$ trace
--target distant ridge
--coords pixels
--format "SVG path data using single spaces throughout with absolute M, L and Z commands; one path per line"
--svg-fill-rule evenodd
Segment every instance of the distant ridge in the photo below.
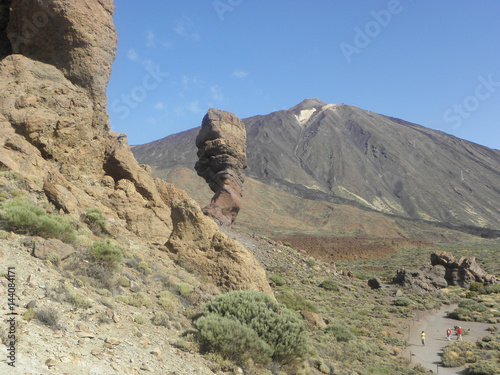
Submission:
M 316 98 L 305 100 L 289 109 L 243 119 L 247 132 L 248 176 L 276 188 L 307 199 L 349 204 L 397 217 L 437 224 L 442 227 L 457 227 L 480 234 L 482 227 L 486 236 L 497 236 L 500 229 L 500 152 L 450 135 L 399 119 L 370 112 L 353 106 L 324 103 Z M 196 128 L 133 148 L 133 152 L 140 163 L 150 164 L 159 176 L 179 166 L 192 168 L 197 157 L 194 142 L 198 129 Z

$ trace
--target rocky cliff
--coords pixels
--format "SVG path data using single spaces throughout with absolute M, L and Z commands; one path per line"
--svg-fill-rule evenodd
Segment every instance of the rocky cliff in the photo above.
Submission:
M 190 259 L 193 271 L 211 280 L 224 290 L 246 288 L 249 284 L 256 289 L 271 293 L 263 271 L 253 256 L 245 249 L 220 233 L 209 218 L 201 217 L 192 229 L 200 231 L 199 236 L 208 238 L 208 243 L 200 244 L 193 239 L 182 236 L 188 215 L 182 219 L 174 214 L 182 207 L 196 217 L 199 207 L 191 202 L 185 192 L 159 179 L 153 179 L 147 169 L 140 166 L 132 155 L 125 134 L 110 133 L 105 92 L 116 50 L 116 34 L 112 19 L 114 8 L 112 0 L 89 0 L 79 1 L 57 0 L 12 0 L 9 14 L 1 7 L 0 45 L 2 58 L 0 62 L 0 169 L 21 173 L 26 179 L 27 188 L 37 194 L 44 194 L 62 211 L 78 217 L 88 208 L 97 207 L 114 222 L 113 234 L 161 244 L 170 242 L 169 249 L 174 249 L 177 255 L 203 246 L 203 252 Z M 223 270 L 217 273 L 197 267 L 212 262 L 225 263 Z M 227 277 L 233 265 L 237 268 L 245 265 L 232 277 Z M 217 251 L 217 260 L 207 258 L 207 251 Z M 176 239 L 183 237 L 185 241 L 181 245 Z M 208 233 L 202 232 L 210 226 Z

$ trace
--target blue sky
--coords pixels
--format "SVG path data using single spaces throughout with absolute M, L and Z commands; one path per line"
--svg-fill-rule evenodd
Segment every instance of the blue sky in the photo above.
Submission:
M 108 107 L 112 130 L 126 133 L 130 144 L 142 144 L 198 126 L 207 110 L 212 107 L 230 111 L 243 118 L 289 108 L 308 98 L 316 97 L 327 103 L 344 103 L 386 115 L 400 118 L 500 150 L 500 1 L 496 0 L 392 0 L 374 1 L 328 0 L 147 0 L 115 0 L 116 9 L 114 19 L 118 34 L 118 50 L 108 91 Z

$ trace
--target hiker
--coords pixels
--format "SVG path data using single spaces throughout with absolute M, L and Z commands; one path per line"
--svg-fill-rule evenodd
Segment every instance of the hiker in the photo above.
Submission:
M 458 327 L 457 334 L 457 340 L 462 340 L 462 336 L 463 332 L 461 327 Z
M 449 341 L 451 341 L 451 337 L 452 333 L 451 328 L 448 328 L 446 332 L 448 342 Z
M 422 331 L 421 336 L 421 341 L 423 346 L 425 346 L 425 333 L 426 332 Z

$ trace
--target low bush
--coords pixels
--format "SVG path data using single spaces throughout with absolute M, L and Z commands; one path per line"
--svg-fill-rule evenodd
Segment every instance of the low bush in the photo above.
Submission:
M 500 361 L 492 359 L 494 360 L 481 360 L 477 362 L 470 365 L 468 369 L 468 375 L 491 375 L 500 374 Z
M 294 292 L 290 290 L 286 290 L 285 292 L 276 296 L 276 298 L 281 304 L 285 305 L 288 309 L 297 311 L 301 310 L 306 311 L 317 312 L 317 308 L 313 302 L 307 300 L 299 294 Z
M 318 285 L 321 287 L 326 290 L 333 291 L 338 291 L 340 290 L 338 285 L 335 281 L 328 279 L 323 281 Z
M 203 307 L 203 316 L 194 322 L 202 343 L 207 348 L 215 348 L 223 352 L 225 356 L 234 360 L 242 360 L 246 353 L 252 353 L 253 360 L 265 365 L 271 358 L 278 362 L 287 363 L 306 354 L 308 349 L 305 327 L 302 320 L 296 314 L 264 293 L 252 291 L 238 291 L 219 295 Z
M 496 283 L 498 284 L 491 285 L 486 287 L 485 290 L 487 294 L 500 293 L 500 283 Z
M 131 295 L 125 296 L 118 296 L 116 299 L 119 301 L 134 307 L 140 308 L 144 306 L 147 307 L 151 307 L 152 303 L 151 299 L 144 293 L 143 292 L 139 292 Z
M 485 292 L 485 288 L 483 283 L 479 282 L 472 282 L 470 286 L 469 285 L 469 290 L 472 292 L 476 292 L 480 294 L 486 293 Z
M 277 286 L 282 286 L 286 284 L 284 278 L 278 275 L 275 275 L 270 278 L 273 283 Z
M 324 330 L 329 333 L 332 333 L 335 337 L 337 341 L 347 342 L 352 340 L 356 338 L 356 337 L 348 328 L 341 324 L 332 324 L 327 326 Z
M 36 311 L 35 314 L 35 318 L 42 323 L 49 327 L 53 329 L 57 329 L 59 325 L 59 314 L 57 310 L 53 308 L 47 308 L 45 309 L 41 309 Z
M 88 226 L 89 228 L 95 235 L 100 236 L 107 233 L 106 224 L 106 219 L 102 212 L 97 208 L 86 209 L 83 220 Z
M 242 363 L 251 358 L 257 363 L 264 365 L 268 365 L 274 352 L 270 345 L 260 338 L 257 332 L 243 324 L 237 320 L 228 318 L 213 314 L 202 317 L 196 321 L 196 326 L 202 339 L 202 347 L 218 352 L 224 357 Z
M 76 239 L 76 234 L 72 226 L 61 217 L 52 215 L 48 213 L 43 209 L 26 200 L 20 199 L 14 199 L 3 203 L 2 208 L 1 216 L 5 221 L 8 228 L 14 231 L 21 231 L 31 235 L 35 235 L 47 238 L 55 238 L 67 243 L 73 243 Z
M 406 307 L 412 305 L 413 303 L 411 300 L 405 297 L 397 297 L 393 302 L 393 303 L 395 306 L 399 306 Z
M 167 291 L 163 291 L 159 293 L 158 298 L 158 302 L 163 308 L 165 310 L 172 313 L 176 312 L 177 308 L 177 299 L 171 292 Z
M 169 318 L 167 314 L 163 312 L 156 312 L 153 317 L 152 320 L 152 324 L 156 326 L 160 326 L 169 327 Z
M 123 261 L 123 253 L 119 247 L 113 245 L 108 241 L 97 241 L 93 243 L 93 244 L 90 250 L 91 255 L 93 256 L 95 260 L 104 264 L 113 265 L 119 263 Z

